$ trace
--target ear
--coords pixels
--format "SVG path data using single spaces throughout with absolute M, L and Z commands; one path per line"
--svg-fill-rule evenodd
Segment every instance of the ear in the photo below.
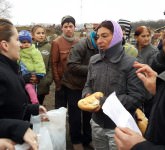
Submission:
M 7 41 L 3 40 L 0 42 L 0 48 L 5 51 L 8 51 L 8 45 Z

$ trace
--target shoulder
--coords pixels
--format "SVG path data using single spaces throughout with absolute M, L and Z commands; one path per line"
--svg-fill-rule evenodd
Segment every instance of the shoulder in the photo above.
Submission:
M 98 62 L 101 61 L 101 55 L 99 54 L 95 54 L 97 55 L 93 55 L 90 59 L 90 63 L 93 64 Z

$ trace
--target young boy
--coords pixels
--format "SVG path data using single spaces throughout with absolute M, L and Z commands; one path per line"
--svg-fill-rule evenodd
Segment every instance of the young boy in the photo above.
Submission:
M 29 75 L 33 74 L 37 76 L 36 77 L 40 79 L 43 78 L 46 73 L 45 65 L 41 54 L 39 50 L 35 48 L 35 47 L 32 43 L 32 38 L 30 32 L 26 30 L 23 30 L 19 32 L 19 40 L 21 44 L 20 57 L 20 61 L 21 71 L 23 76 L 29 74 Z M 35 84 L 27 83 L 25 86 L 25 88 L 27 91 L 29 95 L 30 99 L 33 105 L 34 104 L 38 103 L 38 99 L 37 96 L 35 89 Z

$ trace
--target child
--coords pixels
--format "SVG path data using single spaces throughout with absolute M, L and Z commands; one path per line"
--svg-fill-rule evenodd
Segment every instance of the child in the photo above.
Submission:
M 32 43 L 32 38 L 30 32 L 26 30 L 23 30 L 19 32 L 19 40 L 21 43 L 20 57 L 20 61 L 21 71 L 23 76 L 28 74 L 32 75 L 33 74 L 37 75 L 35 76 L 40 79 L 43 78 L 46 73 L 45 66 L 42 56 L 39 50 L 35 48 L 35 47 Z M 27 83 L 25 86 L 25 88 L 27 91 L 29 95 L 30 99 L 33 105 L 34 104 L 39 103 L 38 100 L 37 95 L 35 89 L 35 84 Z
M 51 51 L 51 46 L 49 42 L 48 43 L 46 33 L 46 28 L 44 26 L 38 25 L 34 25 L 36 26 L 33 26 L 31 31 L 33 42 L 38 50 L 41 52 L 45 65 L 46 71 L 46 75 L 40 81 L 37 87 L 37 94 L 39 102 L 42 105 L 44 101 L 46 95 L 48 95 L 50 90 L 50 86 L 53 80 L 52 76 L 51 61 L 50 57 Z

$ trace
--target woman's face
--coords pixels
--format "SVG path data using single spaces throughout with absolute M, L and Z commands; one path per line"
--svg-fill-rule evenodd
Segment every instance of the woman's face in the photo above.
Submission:
M 135 36 L 135 38 L 137 42 L 137 43 L 140 47 L 144 47 L 150 44 L 151 38 L 151 36 L 147 29 L 144 29 L 142 33 L 138 36 Z
M 32 33 L 33 40 L 38 42 L 42 42 L 45 41 L 46 37 L 46 35 L 45 31 L 42 27 L 38 27 L 35 31 L 36 32 Z
M 20 43 L 18 37 L 18 33 L 15 27 L 14 26 L 12 30 L 13 34 L 11 37 L 9 42 L 5 41 L 6 43 L 6 50 L 5 55 L 12 60 L 17 61 L 19 58 L 20 60 Z
M 104 27 L 102 27 L 98 29 L 97 34 L 97 38 L 96 43 L 99 49 L 104 51 L 104 50 L 108 49 L 110 44 L 113 37 L 113 36 L 112 32 L 108 29 Z

